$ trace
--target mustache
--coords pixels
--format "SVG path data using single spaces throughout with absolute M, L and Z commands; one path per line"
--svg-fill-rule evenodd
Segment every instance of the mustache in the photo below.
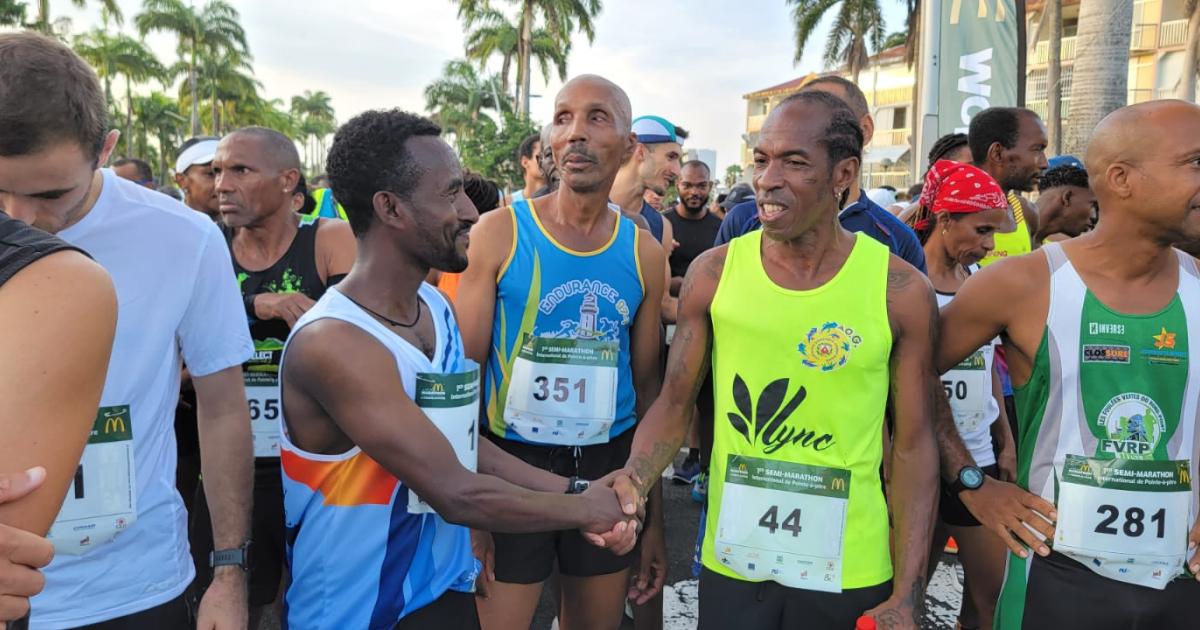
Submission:
M 570 148 L 564 152 L 562 158 L 564 161 L 571 156 L 579 156 L 589 161 L 594 162 L 598 161 L 594 154 L 593 154 L 585 148 L 581 146 L 576 146 Z

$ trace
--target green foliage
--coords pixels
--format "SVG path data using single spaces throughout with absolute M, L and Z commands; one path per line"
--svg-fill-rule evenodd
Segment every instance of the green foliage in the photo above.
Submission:
M 724 179 L 724 183 L 727 188 L 733 187 L 740 179 L 743 173 L 743 169 L 741 165 L 733 164 L 726 168 Z
M 19 26 L 25 23 L 27 7 L 25 3 L 14 0 L 0 0 L 0 26 Z
M 504 123 L 502 131 L 490 118 L 480 118 L 465 136 L 459 136 L 456 141 L 457 149 L 465 167 L 499 183 L 502 187 L 517 188 L 523 185 L 523 172 L 517 156 L 519 146 L 523 139 L 529 135 L 537 132 L 541 127 L 526 118 L 520 117 L 509 111 L 504 111 L 502 117 Z

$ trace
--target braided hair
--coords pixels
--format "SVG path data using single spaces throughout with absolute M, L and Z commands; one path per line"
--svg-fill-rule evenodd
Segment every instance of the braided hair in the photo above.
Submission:
M 968 135 L 961 133 L 951 133 L 943 136 L 936 141 L 932 147 L 928 156 L 930 165 L 934 164 L 939 160 L 943 159 L 952 152 L 964 146 L 968 146 Z

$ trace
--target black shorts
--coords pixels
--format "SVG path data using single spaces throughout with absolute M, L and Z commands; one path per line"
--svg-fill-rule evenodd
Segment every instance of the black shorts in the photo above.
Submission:
M 1095 573 L 1082 564 L 1055 551 L 1046 558 L 1034 555 L 1028 562 L 1010 555 L 1005 581 L 997 607 L 997 630 L 1047 630 L 1063 628 L 1078 628 L 1090 630 L 1144 630 L 1198 628 L 1200 624 L 1200 583 L 1190 578 L 1175 579 L 1163 591 L 1116 581 Z
M 833 629 L 853 629 L 862 613 L 883 603 L 893 593 L 890 581 L 875 586 L 857 589 L 848 589 L 838 594 L 785 587 L 773 581 L 753 582 L 730 578 L 704 568 L 700 576 L 699 591 L 699 630 L 779 630 L 796 628 Z
M 280 460 L 276 458 L 257 458 L 255 462 L 252 518 L 249 584 L 249 605 L 264 606 L 274 602 L 278 594 L 285 561 L 285 531 Z M 211 518 L 202 483 L 194 500 L 195 509 L 191 519 L 193 557 L 197 567 L 197 591 L 200 595 L 211 581 L 211 570 L 209 566 L 209 554 L 212 550 Z
M 473 594 L 454 591 L 448 591 L 435 601 L 415 611 L 402 619 L 394 626 L 394 630 L 479 630 L 480 624 Z
M 495 573 L 497 581 L 514 584 L 537 584 L 550 577 L 557 559 L 560 574 L 578 577 L 589 577 L 617 573 L 631 566 L 633 554 L 618 556 L 607 550 L 591 545 L 576 529 L 550 532 L 518 534 L 495 533 Z M 502 449 L 531 465 L 567 477 L 576 476 L 593 481 L 626 465 L 635 429 L 631 428 L 609 443 L 578 447 L 564 447 L 528 444 L 496 437 L 489 433 L 488 437 Z
M 194 628 L 196 622 L 187 603 L 190 596 L 189 590 L 172 600 L 149 609 L 130 614 L 125 616 L 77 628 L 77 630 L 138 630 L 181 629 Z
M 940 486 L 940 494 L 939 511 L 942 521 L 948 525 L 962 527 L 974 527 L 982 525 L 969 511 L 962 502 L 958 494 L 951 491 L 948 483 L 942 480 Z M 997 465 L 982 467 L 983 472 L 994 479 L 998 478 L 999 470 Z

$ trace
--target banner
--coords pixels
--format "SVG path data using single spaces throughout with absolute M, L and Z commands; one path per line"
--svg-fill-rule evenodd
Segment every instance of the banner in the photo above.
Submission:
M 924 172 L 927 149 L 941 136 L 951 133 L 966 133 L 971 118 L 981 110 L 996 106 L 1016 106 L 1022 103 L 1024 75 L 1024 0 L 945 0 L 941 2 L 922 2 L 922 12 L 919 76 L 921 103 L 917 156 L 913 166 L 920 165 L 914 175 Z

